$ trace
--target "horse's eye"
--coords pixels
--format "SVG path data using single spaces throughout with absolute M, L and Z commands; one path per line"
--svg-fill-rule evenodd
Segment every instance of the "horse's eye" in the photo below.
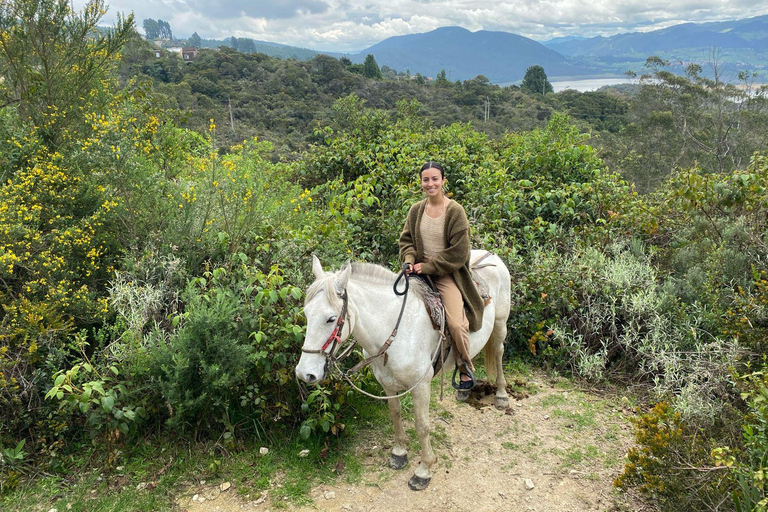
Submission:
M 332 316 L 328 318 L 327 323 L 331 323 L 335 321 L 336 321 L 337 317 L 336 316 Z

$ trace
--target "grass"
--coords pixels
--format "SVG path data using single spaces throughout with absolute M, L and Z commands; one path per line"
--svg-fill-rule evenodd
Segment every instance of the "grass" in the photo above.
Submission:
M 229 481 L 244 501 L 256 499 L 268 490 L 272 508 L 309 504 L 311 488 L 323 483 L 384 481 L 392 478 L 393 472 L 385 470 L 370 474 L 371 465 L 386 467 L 388 445 L 392 442 L 393 429 L 386 404 L 358 396 L 354 401 L 354 412 L 343 419 L 347 426 L 340 439 L 316 437 L 302 442 L 297 434 L 286 433 L 282 442 L 244 441 L 239 450 L 213 442 L 194 444 L 171 438 L 147 438 L 125 446 L 115 465 L 121 469 L 105 470 L 107 453 L 86 443 L 76 454 L 58 462 L 49 474 L 23 480 L 18 488 L 0 497 L 0 509 L 28 512 L 52 509 L 82 511 L 163 511 L 179 510 L 175 500 L 205 486 L 213 486 Z M 572 444 L 557 454 L 566 466 L 577 467 L 594 466 L 597 460 L 608 466 L 620 464 L 616 454 L 611 461 L 596 448 L 603 441 L 615 440 L 620 434 L 617 425 L 596 429 L 597 418 L 610 411 L 610 405 L 597 401 L 574 389 L 567 379 L 559 378 L 553 383 L 559 390 L 533 401 L 563 426 L 562 433 Z M 527 441 L 504 440 L 499 447 L 507 453 L 518 452 L 528 460 L 539 460 L 542 438 L 535 437 Z M 450 440 L 442 420 L 431 423 L 431 441 L 446 468 L 454 463 L 446 453 Z M 507 375 L 509 381 L 533 394 L 539 391 L 530 377 L 533 373 L 529 366 L 519 363 Z M 439 403 L 440 382 L 436 379 L 432 385 L 432 411 L 435 418 L 450 421 L 454 416 Z M 516 435 L 528 427 L 511 417 L 510 422 L 498 439 Z M 413 425 L 413 408 L 410 396 L 401 400 L 405 425 Z M 418 438 L 413 427 L 407 429 L 412 460 L 419 452 Z M 453 389 L 447 388 L 445 400 L 453 400 Z M 260 455 L 259 450 L 263 445 L 269 448 L 267 455 Z M 300 457 L 299 452 L 309 450 L 308 457 Z M 507 469 L 511 471 L 517 463 L 510 461 Z M 591 432 L 592 437 L 584 440 L 584 435 Z
M 189 444 L 182 440 L 166 437 L 150 438 L 124 445 L 113 470 L 105 469 L 107 453 L 85 443 L 64 461 L 59 461 L 50 473 L 22 480 L 17 488 L 0 496 L 0 510 L 29 512 L 52 509 L 83 512 L 152 511 L 160 512 L 177 510 L 176 497 L 185 494 L 189 488 L 230 482 L 240 495 L 260 496 L 262 491 L 268 490 L 273 503 L 298 505 L 310 503 L 309 493 L 314 485 L 340 479 L 352 483 L 359 481 L 364 468 L 357 454 L 359 445 L 391 428 L 386 405 L 361 399 L 356 405 L 357 415 L 347 418 L 346 433 L 338 439 L 311 438 L 303 442 L 296 433 L 284 441 L 268 444 L 244 442 L 242 450 L 225 449 L 218 443 Z M 261 456 L 259 448 L 266 445 L 270 452 Z M 299 453 L 307 448 L 309 456 L 300 457 Z

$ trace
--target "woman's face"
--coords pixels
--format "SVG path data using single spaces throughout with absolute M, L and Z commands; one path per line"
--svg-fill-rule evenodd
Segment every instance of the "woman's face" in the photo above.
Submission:
M 421 171 L 421 186 L 428 196 L 434 196 L 442 194 L 442 188 L 446 180 L 442 177 L 440 169 L 435 168 L 429 168 Z

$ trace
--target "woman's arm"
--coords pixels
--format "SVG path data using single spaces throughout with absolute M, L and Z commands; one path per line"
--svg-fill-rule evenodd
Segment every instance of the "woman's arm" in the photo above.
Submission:
M 399 242 L 399 256 L 402 263 L 407 263 L 412 264 L 416 261 L 417 251 L 412 231 L 411 222 L 412 212 L 418 205 L 412 205 L 408 213 L 403 230 L 400 235 Z

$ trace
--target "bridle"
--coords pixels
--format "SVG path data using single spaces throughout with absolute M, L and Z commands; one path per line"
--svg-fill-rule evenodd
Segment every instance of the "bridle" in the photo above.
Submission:
M 329 360 L 336 361 L 345 357 L 351 351 L 351 347 L 354 347 L 355 343 L 352 343 L 339 357 L 335 356 L 336 347 L 341 343 L 341 336 L 348 312 L 348 296 L 346 288 L 341 295 L 342 301 L 342 306 L 341 311 L 337 319 L 335 327 L 330 335 L 320 349 L 307 349 L 303 347 L 301 349 L 302 352 L 310 354 L 320 354 Z M 330 351 L 326 352 L 326 350 L 330 345 Z
M 429 365 L 426 373 L 410 388 L 398 394 L 390 396 L 382 396 L 374 395 L 358 387 L 350 378 L 350 374 L 354 373 L 368 365 L 376 358 L 384 356 L 384 366 L 387 362 L 386 352 L 391 345 L 395 338 L 404 312 L 409 286 L 408 276 L 406 272 L 407 264 L 404 265 L 393 286 L 394 293 L 398 296 L 404 296 L 396 324 L 392 332 L 381 348 L 378 353 L 359 362 L 346 373 L 341 369 L 338 362 L 349 355 L 356 344 L 356 340 L 349 344 L 337 357 L 334 353 L 336 348 L 341 342 L 341 332 L 345 323 L 348 310 L 348 296 L 346 288 L 342 294 L 342 308 L 335 327 L 331 334 L 320 349 L 306 349 L 302 347 L 302 352 L 310 354 L 322 354 L 326 360 L 326 369 L 329 364 L 333 365 L 340 375 L 345 380 L 357 391 L 371 398 L 383 400 L 403 397 L 422 382 L 431 368 Z M 431 359 L 434 360 L 442 346 L 444 326 L 441 326 L 440 333 L 441 338 Z M 405 286 L 403 291 L 398 291 L 397 287 L 401 279 L 405 279 Z M 330 345 L 330 351 L 325 351 Z
M 302 347 L 300 351 L 310 354 L 318 354 L 323 355 L 326 359 L 326 364 L 332 363 L 338 368 L 337 362 L 348 356 L 356 345 L 356 341 L 351 342 L 339 355 L 335 354 L 337 346 L 341 344 L 341 336 L 348 312 L 348 294 L 345 288 L 341 295 L 342 303 L 342 309 L 337 319 L 335 328 L 320 349 L 309 349 Z M 398 318 L 395 326 L 392 332 L 388 338 L 384 343 L 378 353 L 359 362 L 353 368 L 348 371 L 353 374 L 368 365 L 375 359 L 384 355 L 386 366 L 387 359 L 386 352 L 396 337 L 400 323 L 402 319 L 409 289 L 408 275 L 406 272 L 406 265 L 404 265 L 402 270 L 393 284 L 393 291 L 398 296 L 402 296 L 403 298 Z M 405 287 L 403 291 L 398 291 L 398 285 L 402 279 L 405 279 Z M 330 347 L 329 351 L 325 350 Z

